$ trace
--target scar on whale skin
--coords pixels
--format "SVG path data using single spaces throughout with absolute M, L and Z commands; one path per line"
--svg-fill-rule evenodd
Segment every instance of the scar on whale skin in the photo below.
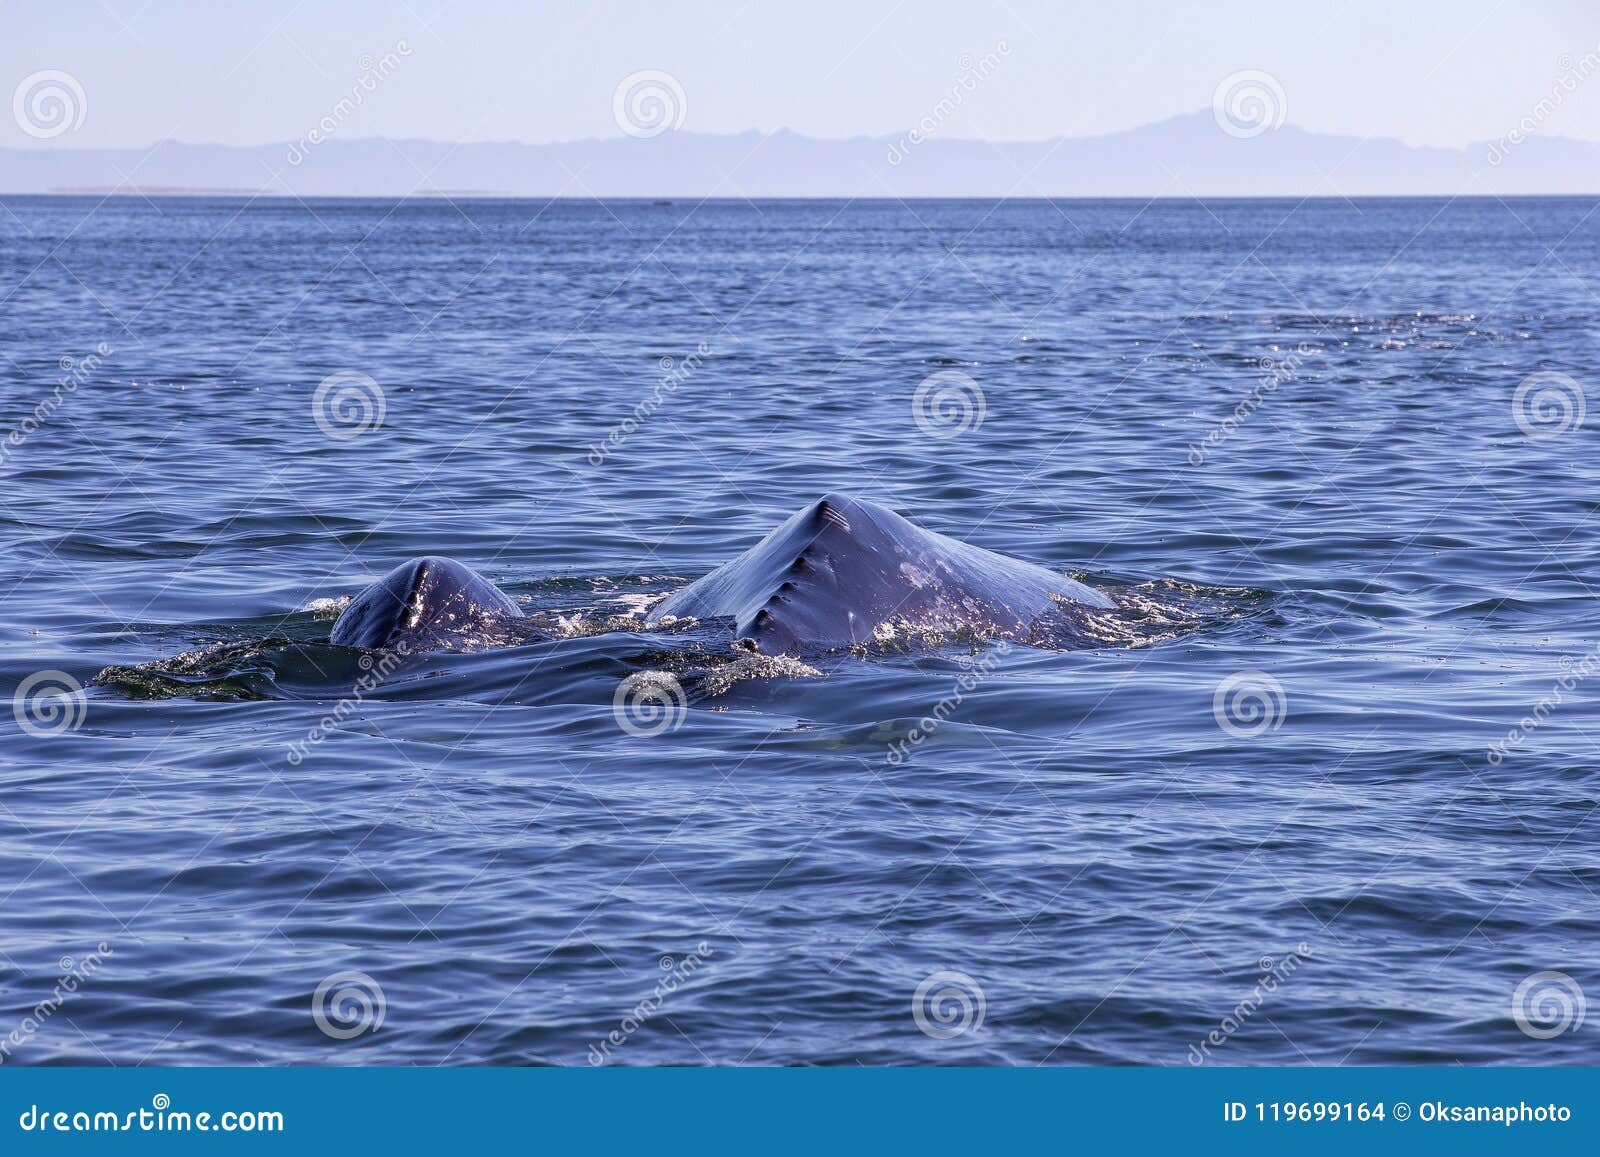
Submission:
M 732 617 L 740 643 L 763 654 L 788 655 L 847 647 L 873 640 L 883 627 L 898 623 L 930 630 L 974 629 L 989 635 L 1017 637 L 1063 600 L 1105 610 L 1115 605 L 1104 594 L 1059 573 L 922 529 L 882 506 L 843 494 L 829 494 L 796 513 L 750 550 L 662 601 L 649 612 L 648 623 L 654 626 L 669 617 Z

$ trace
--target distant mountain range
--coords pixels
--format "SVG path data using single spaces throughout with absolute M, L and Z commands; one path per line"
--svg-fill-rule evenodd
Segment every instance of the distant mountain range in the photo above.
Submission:
M 788 132 L 713 135 L 674 131 L 647 139 L 594 139 L 550 144 L 462 143 L 366 138 L 241 147 L 162 141 L 146 149 L 76 149 L 59 143 L 30 149 L 0 149 L 0 193 L 254 193 L 302 196 L 494 195 L 548 197 L 725 197 L 1280 196 L 1600 194 L 1600 144 L 1544 137 L 1457 149 L 1411 147 L 1397 141 L 1317 134 L 1287 126 L 1246 138 L 1229 135 L 1207 111 L 1102 136 L 999 143 L 936 137 L 913 144 L 908 137 L 815 139 Z

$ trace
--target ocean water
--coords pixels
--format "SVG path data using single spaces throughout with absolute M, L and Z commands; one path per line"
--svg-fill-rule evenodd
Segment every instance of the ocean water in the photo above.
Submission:
M 1587 1064 L 1600 1057 L 1600 857 L 1597 848 L 1596 431 L 1584 414 L 1600 323 L 1600 203 L 1590 200 L 669 203 L 213 200 L 12 198 L 0 203 L 0 688 L 0 1058 L 10 1064 Z M 638 612 L 830 490 L 876 499 L 933 530 L 1064 570 L 1115 596 L 1120 609 L 1090 630 L 1040 646 L 963 637 L 902 640 L 786 666 L 737 665 L 721 623 L 646 630 Z M 468 652 L 376 657 L 326 644 L 338 603 L 401 560 L 448 554 L 492 577 L 547 629 Z

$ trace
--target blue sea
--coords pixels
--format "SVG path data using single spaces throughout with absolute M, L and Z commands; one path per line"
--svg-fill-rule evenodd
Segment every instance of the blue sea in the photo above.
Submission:
M 905 202 L 298 201 L 123 196 L 0 199 L 0 688 L 0 1060 L 7 1064 L 762 1065 L 1592 1064 L 1600 1057 L 1600 805 L 1597 433 L 1600 201 L 1575 199 Z M 1073 574 L 1118 604 L 1071 639 L 918 638 L 765 665 L 734 655 L 724 623 L 644 625 L 651 602 L 734 556 L 828 491 L 874 499 L 929 529 Z M 425 553 L 451 556 L 493 578 L 544 630 L 472 649 L 386 658 L 327 644 L 341 602 L 399 562 Z

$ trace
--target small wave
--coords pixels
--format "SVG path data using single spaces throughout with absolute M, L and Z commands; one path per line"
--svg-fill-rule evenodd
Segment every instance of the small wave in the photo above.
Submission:
M 1037 622 L 1025 641 L 1032 646 L 1055 650 L 1078 650 L 1095 647 L 1141 648 L 1198 632 L 1261 612 L 1271 602 L 1271 592 L 1253 588 L 1213 586 L 1161 578 L 1133 586 L 1103 588 L 1116 605 L 1106 610 L 1086 608 L 1074 603 L 1062 603 L 1058 612 Z
M 287 638 L 277 637 L 245 642 L 221 642 L 133 666 L 114 665 L 102 669 L 91 682 L 135 699 L 159 699 L 181 697 L 203 700 L 266 700 L 286 697 L 277 689 L 277 670 L 272 660 L 275 653 L 303 646 Z
M 643 626 L 643 617 L 627 614 L 586 613 L 582 611 L 567 613 L 557 612 L 537 612 L 529 618 L 554 637 L 567 639 L 591 637 L 597 635 L 623 631 L 639 631 Z
M 820 677 L 824 672 L 796 658 L 785 656 L 768 656 L 751 653 L 743 655 L 722 664 L 706 668 L 700 676 L 699 688 L 706 697 L 715 697 L 725 693 L 738 682 L 755 679 Z
M 661 594 L 654 592 L 626 592 L 606 602 L 619 605 L 623 608 L 622 614 L 642 619 L 650 606 L 660 600 Z
M 352 597 L 347 595 L 336 597 L 322 597 L 313 599 L 300 608 L 301 613 L 312 613 L 317 619 L 336 618 L 351 601 Z

